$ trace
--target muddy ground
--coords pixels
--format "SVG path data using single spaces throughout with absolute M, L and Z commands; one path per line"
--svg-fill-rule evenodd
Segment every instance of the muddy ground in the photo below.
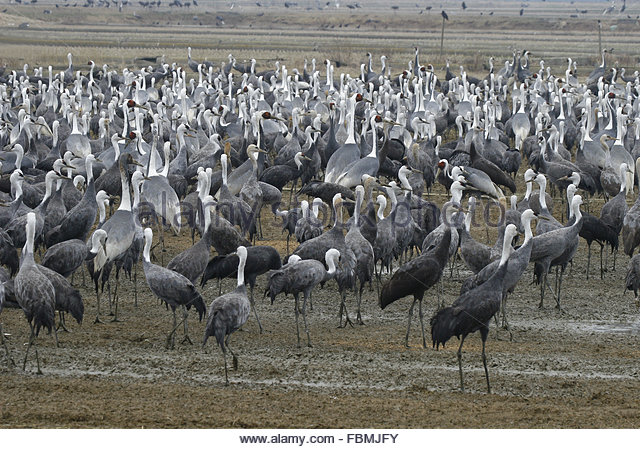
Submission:
M 376 293 L 365 288 L 363 303 L 364 324 L 338 329 L 338 296 L 334 282 L 315 292 L 309 318 L 313 347 L 297 349 L 292 298 L 280 297 L 274 305 L 263 299 L 264 279 L 259 279 L 256 305 L 266 332 L 260 334 L 254 316 L 230 340 L 239 358 L 238 371 L 230 371 L 230 386 L 225 386 L 222 352 L 210 340 L 205 353 L 200 345 L 204 327 L 192 310 L 189 323 L 194 345 L 182 344 L 182 329 L 178 333 L 175 350 L 167 350 L 164 343 L 173 317 L 148 289 L 140 267 L 138 271 L 138 308 L 134 307 L 133 283 L 121 281 L 120 323 L 93 324 L 97 304 L 92 289 L 81 288 L 86 304 L 85 322 L 80 326 L 68 320 L 71 333 L 60 333 L 60 347 L 56 349 L 53 337 L 43 334 L 37 339 L 43 375 L 37 375 L 34 353 L 30 354 L 26 371 L 21 370 L 29 329 L 21 310 L 5 309 L 0 317 L 7 337 L 7 348 L 18 366 L 13 367 L 0 347 L 0 427 L 144 427 L 193 428 L 300 427 L 468 428 L 523 427 L 622 428 L 637 427 L 640 417 L 640 313 L 630 292 L 622 296 L 627 257 L 619 256 L 616 271 L 609 270 L 602 281 L 598 274 L 598 258 L 595 250 L 590 280 L 585 280 L 586 246 L 583 241 L 577 257 L 565 279 L 561 313 L 549 295 L 543 309 L 538 309 L 539 289 L 529 284 L 532 276 L 528 270 L 508 304 L 514 340 L 492 323 L 487 349 L 493 394 L 487 394 L 480 353 L 482 347 L 478 333 L 466 339 L 463 352 L 466 392 L 460 393 L 455 338 L 441 351 L 431 350 L 428 321 L 436 309 L 435 291 L 427 292 L 424 306 L 428 349 L 422 349 L 419 322 L 414 318 L 408 350 L 403 345 L 410 299 L 399 300 L 382 312 L 377 304 Z M 444 281 L 444 302 L 450 305 L 468 271 L 456 268 Z M 277 227 L 265 218 L 266 244 L 273 244 L 286 253 Z M 184 235 L 169 238 L 165 262 L 191 239 Z M 218 293 L 216 281 L 208 283 L 203 292 L 207 305 Z M 234 280 L 223 282 L 223 292 L 234 288 Z M 349 313 L 354 314 L 355 297 L 349 296 Z M 82 277 L 75 276 L 74 282 L 80 287 Z M 476 232 L 478 239 L 484 239 L 484 232 Z

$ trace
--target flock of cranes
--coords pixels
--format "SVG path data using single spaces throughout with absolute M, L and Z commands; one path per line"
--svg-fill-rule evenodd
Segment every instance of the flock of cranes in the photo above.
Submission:
M 574 259 L 582 236 L 589 246 L 587 278 L 593 241 L 601 246 L 601 278 L 605 272 L 602 250 L 608 244 L 616 255 L 622 234 L 624 252 L 631 257 L 640 242 L 640 202 L 628 208 L 640 166 L 640 109 L 638 72 L 626 79 L 622 68 L 606 66 L 606 49 L 601 64 L 580 84 L 575 61 L 568 59 L 566 70 L 556 75 L 541 61 L 537 71 L 530 64 L 530 52 L 515 52 L 503 67 L 479 78 L 449 69 L 441 80 L 430 65 L 420 64 L 418 48 L 402 74 L 390 75 L 383 56 L 381 72 L 376 71 L 370 53 L 358 76 L 335 74 L 331 62 L 305 64 L 302 72 L 279 63 L 267 71 L 237 64 L 233 56 L 219 68 L 187 58 L 194 79 L 177 63 L 120 72 L 91 62 L 88 70 L 74 66 L 71 53 L 67 70 L 56 73 L 42 68 L 5 71 L 0 80 L 0 134 L 1 160 L 0 263 L 0 309 L 22 308 L 32 331 L 22 369 L 42 327 L 56 334 L 67 312 L 81 323 L 87 302 L 97 324 L 105 318 L 101 307 L 105 288 L 117 322 L 119 301 L 130 300 L 117 292 L 121 273 L 133 280 L 137 305 L 137 273 L 140 260 L 148 288 L 172 311 L 173 321 L 165 345 L 173 349 L 179 326 L 189 344 L 188 316 L 192 306 L 206 323 L 203 344 L 213 335 L 224 354 L 225 379 L 228 384 L 227 349 L 238 364 L 228 340 L 253 314 L 262 330 L 253 291 L 258 277 L 263 275 L 272 305 L 281 294 L 294 295 L 297 344 L 301 346 L 299 318 L 302 314 L 307 346 L 312 347 L 308 313 L 316 286 L 335 281 L 341 298 L 336 303 L 340 326 L 364 324 L 362 295 L 368 285 L 382 309 L 407 296 L 413 296 L 405 339 L 407 345 L 416 302 L 425 349 L 424 295 L 438 296 L 436 313 L 430 319 L 432 343 L 436 349 L 454 336 L 459 337 L 460 388 L 464 389 L 461 348 L 467 336 L 479 330 L 487 388 L 491 390 L 485 352 L 491 319 L 502 314 L 502 325 L 509 330 L 505 301 L 530 265 L 540 287 L 540 308 L 549 290 L 560 309 L 563 274 Z M 257 245 L 266 213 L 281 218 L 287 237 L 287 254 L 279 254 L 274 247 Z M 444 272 L 460 260 L 472 274 L 462 285 L 459 297 L 448 307 L 440 297 Z M 501 212 L 494 246 L 477 241 L 470 231 L 481 205 L 485 208 L 485 227 L 490 227 L 490 208 Z M 185 233 L 187 227 L 193 244 L 164 264 L 166 235 Z M 95 289 L 96 301 L 83 298 L 68 279 L 85 266 Z M 210 280 L 237 277 L 235 290 L 207 299 L 200 289 Z M 640 283 L 640 255 L 632 258 L 625 286 L 637 293 Z M 595 195 L 607 200 L 598 217 L 580 209 Z M 425 199 L 438 182 L 449 192 L 444 206 Z M 517 192 L 516 180 L 523 171 L 526 192 Z M 552 267 L 556 268 L 555 289 L 548 280 Z M 517 233 L 525 233 L 524 243 L 516 246 Z M 291 236 L 300 244 L 289 252 Z M 457 138 L 444 140 L 449 128 Z M 12 361 L 3 333 L 6 356 Z

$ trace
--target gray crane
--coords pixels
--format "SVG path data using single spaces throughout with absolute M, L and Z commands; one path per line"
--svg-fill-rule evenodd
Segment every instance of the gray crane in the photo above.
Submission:
M 476 205 L 476 201 L 475 197 L 469 197 L 467 208 L 469 211 L 465 216 L 464 225 L 458 228 L 460 252 L 461 257 L 469 269 L 475 274 L 479 272 L 486 266 L 493 261 L 492 248 L 475 240 L 470 234 L 471 224 L 475 213 Z
M 342 227 L 343 226 L 342 213 L 342 198 L 340 193 L 336 193 L 332 202 L 335 219 L 333 227 L 328 231 L 318 237 L 308 240 L 300 245 L 293 254 L 300 256 L 303 259 L 314 259 L 322 262 L 328 249 L 335 248 L 340 252 L 342 265 L 336 272 L 335 277 L 341 297 L 340 314 L 340 326 L 343 327 L 352 323 L 348 315 L 346 308 L 346 296 L 347 290 L 352 289 L 355 284 L 355 271 L 357 262 L 353 251 L 346 245 Z M 342 323 L 343 310 L 345 312 L 346 318 L 344 325 Z
M 131 154 L 122 154 L 118 161 L 119 165 L 122 187 L 122 195 L 119 207 L 114 213 L 101 227 L 107 234 L 106 242 L 104 247 L 104 251 L 99 251 L 97 255 L 94 259 L 94 267 L 95 273 L 101 272 L 105 265 L 113 261 L 124 253 L 131 245 L 134 239 L 136 231 L 136 225 L 132 209 L 130 190 L 130 185 L 128 168 L 129 164 L 137 164 L 133 159 Z M 115 299 L 115 315 L 112 321 L 118 321 L 118 298 L 116 290 Z M 100 322 L 100 300 L 98 295 L 96 322 Z
M 251 215 L 248 217 L 250 229 L 256 229 L 259 216 L 263 203 L 263 193 L 258 181 L 258 158 L 261 153 L 266 153 L 266 151 L 259 148 L 256 145 L 252 144 L 247 147 L 247 154 L 252 165 L 252 169 L 242 187 L 239 194 L 240 198 L 251 207 Z
M 624 216 L 622 229 L 623 247 L 625 253 L 630 257 L 632 257 L 635 250 L 640 244 L 640 196 L 639 194 L 632 207 L 628 210 Z
M 280 257 L 276 249 L 270 246 L 251 246 L 247 248 L 247 259 L 245 263 L 245 274 L 246 282 L 250 288 L 250 299 L 253 311 L 262 334 L 263 329 L 255 305 L 253 294 L 257 277 L 273 269 L 278 269 L 282 266 Z M 214 278 L 218 279 L 220 288 L 222 279 L 238 275 L 236 272 L 238 265 L 238 255 L 235 253 L 216 256 L 208 261 L 201 280 L 201 287 L 205 286 L 208 280 Z
M 150 153 L 147 169 L 147 177 L 142 184 L 141 189 L 141 200 L 151 206 L 154 212 L 160 234 L 160 242 L 164 250 L 164 227 L 167 222 L 176 235 L 180 232 L 181 226 L 180 211 L 181 213 L 180 201 L 175 191 L 171 186 L 166 176 L 156 171 L 157 157 L 157 152 L 153 148 Z M 169 166 L 168 159 L 164 165 Z
M 361 307 L 362 293 L 365 283 L 372 281 L 374 269 L 374 253 L 372 245 L 369 242 L 362 234 L 360 230 L 360 211 L 364 196 L 364 186 L 358 185 L 355 190 L 356 196 L 356 201 L 354 211 L 353 221 L 345 237 L 345 243 L 352 251 L 356 259 L 355 275 L 359 283 L 357 290 L 358 297 L 357 302 L 356 323 L 360 324 L 364 324 L 361 314 Z
M 268 285 L 264 295 L 270 294 L 272 305 L 279 293 L 293 294 L 295 301 L 295 314 L 297 338 L 297 346 L 300 347 L 299 314 L 302 313 L 307 339 L 307 346 L 312 347 L 307 321 L 306 312 L 307 302 L 311 300 L 311 294 L 316 285 L 326 282 L 335 276 L 337 266 L 341 253 L 335 248 L 329 248 L 325 254 L 325 262 L 328 268 L 326 270 L 323 263 L 314 259 L 302 260 L 296 255 L 290 256 L 287 264 L 278 270 L 273 270 L 268 273 Z M 301 310 L 299 303 L 299 293 L 304 295 Z
M 167 268 L 181 274 L 191 281 L 194 285 L 204 272 L 209 260 L 212 233 L 211 230 L 211 209 L 214 204 L 214 198 L 209 195 L 205 197 L 203 206 L 204 210 L 204 230 L 201 239 L 194 245 L 178 254 L 167 263 Z
M 314 198 L 312 205 L 312 209 L 313 215 L 311 215 L 309 208 L 309 203 L 305 200 L 301 201 L 300 206 L 301 216 L 295 223 L 295 235 L 298 242 L 303 243 L 308 240 L 322 235 L 324 225 L 318 217 L 318 213 L 319 207 L 323 204 L 321 198 Z
M 51 229 L 45 237 L 47 247 L 49 247 L 66 240 L 75 239 L 86 241 L 90 231 L 95 222 L 97 213 L 96 189 L 93 174 L 93 164 L 95 160 L 94 155 L 88 155 L 85 159 L 85 166 L 87 174 L 87 187 L 81 201 L 65 214 L 60 224 Z
M 41 261 L 42 266 L 49 268 L 65 277 L 69 277 L 86 261 L 96 256 L 101 246 L 105 244 L 107 236 L 106 231 L 99 229 L 94 232 L 91 238 L 91 246 L 89 247 L 84 241 L 77 239 L 73 239 L 58 243 L 48 248 Z
M 40 204 L 32 211 L 35 215 L 36 219 L 35 238 L 35 244 L 37 247 L 41 243 L 43 235 L 42 235 L 47 206 L 51 198 L 51 192 L 54 180 L 58 176 L 55 172 L 51 171 L 46 174 L 46 192 Z M 18 248 L 24 246 L 26 242 L 26 215 L 15 216 L 5 227 L 8 234 L 11 238 L 15 247 Z
M 395 228 L 393 225 L 393 211 L 385 217 L 384 212 L 386 208 L 387 201 L 384 195 L 378 195 L 376 201 L 379 206 L 377 214 L 378 219 L 376 237 L 373 244 L 374 254 L 374 268 L 377 272 L 377 261 L 381 262 L 380 270 L 377 275 L 379 281 L 381 277 L 382 271 L 386 268 L 390 274 L 392 268 L 393 250 L 394 252 L 396 238 L 395 235 Z
M 502 294 L 504 281 L 507 270 L 507 263 L 513 237 L 518 233 L 515 225 L 509 224 L 506 228 L 502 256 L 497 270 L 484 284 L 459 296 L 452 305 L 441 310 L 434 315 L 431 320 L 431 333 L 434 347 L 439 348 L 440 344 L 444 345 L 453 335 L 461 339 L 457 354 L 460 378 L 460 388 L 464 392 L 464 384 L 462 366 L 462 346 L 467 336 L 472 332 L 480 331 L 482 343 L 482 359 L 484 367 L 488 392 L 491 393 L 488 369 L 486 361 L 485 346 L 489 330 L 489 323 L 492 317 L 499 311 L 502 300 Z
M 256 223 L 251 219 L 253 212 L 251 207 L 243 200 L 232 194 L 227 185 L 227 178 L 228 158 L 226 154 L 222 154 L 220 158 L 222 169 L 222 184 L 218 193 L 218 202 L 216 208 L 218 213 L 231 223 L 239 225 L 244 233 L 252 235 L 255 230 L 251 225 Z
M 528 266 L 533 245 L 533 235 L 531 227 L 531 221 L 537 217 L 531 209 L 527 209 L 522 213 L 521 220 L 525 235 L 525 239 L 522 245 L 515 251 L 509 250 L 510 254 L 507 262 L 508 266 L 503 285 L 502 313 L 503 319 L 503 327 L 508 330 L 512 339 L 512 334 L 506 316 L 506 305 L 507 295 L 512 292 L 521 277 Z M 463 294 L 485 283 L 495 273 L 499 266 L 499 259 L 492 262 L 475 275 L 468 278 L 463 284 L 460 294 Z
M 544 294 L 545 290 L 548 285 L 547 275 L 551 266 L 565 266 L 575 253 L 577 247 L 578 235 L 582 225 L 582 215 L 580 211 L 580 207 L 583 198 L 579 195 L 575 195 L 572 202 L 571 207 L 576 218 L 572 225 L 555 229 L 534 237 L 531 255 L 531 261 L 536 263 L 536 267 L 535 271 L 541 286 L 541 299 L 538 307 L 543 307 Z M 560 303 L 559 292 L 562 274 L 558 286 L 558 292 L 555 292 L 556 298 L 557 308 L 560 308 Z
M 423 344 L 423 348 L 426 348 L 426 340 L 424 332 L 422 302 L 425 291 L 434 285 L 440 280 L 449 256 L 449 249 L 452 236 L 451 228 L 447 227 L 443 235 L 434 250 L 424 253 L 400 267 L 383 286 L 379 298 L 379 305 L 383 310 L 390 304 L 408 295 L 413 295 L 413 301 L 409 311 L 407 330 L 405 338 L 405 347 L 409 347 L 408 342 L 409 334 L 413 312 L 416 302 L 418 302 Z
M 207 321 L 203 341 L 203 349 L 209 337 L 214 336 L 223 353 L 224 358 L 225 376 L 225 384 L 229 385 L 226 353 L 227 349 L 231 352 L 233 359 L 233 367 L 236 371 L 238 364 L 238 360 L 229 344 L 229 339 L 232 333 L 241 328 L 246 322 L 249 316 L 251 306 L 247 294 L 244 278 L 244 270 L 247 257 L 247 249 L 243 246 L 239 246 L 236 251 L 238 256 L 237 283 L 236 289 L 230 292 L 216 298 L 211 303 L 207 311 Z
M 329 158 L 326 165 L 324 181 L 330 183 L 337 183 L 339 177 L 343 172 L 344 168 L 360 159 L 360 149 L 355 140 L 355 107 L 356 103 L 355 94 L 348 100 L 348 110 L 347 117 L 348 125 L 347 138 L 344 144 L 337 149 Z
M 8 347 L 6 341 L 2 327 L 2 323 L 0 321 L 0 342 L 5 350 L 6 356 L 12 367 L 16 365 L 11 355 Z M 4 307 L 5 297 L 5 291 L 4 282 L 0 282 L 0 316 Z M 7 280 L 8 278 L 8 273 L 3 270 L 6 275 Z
M 150 253 L 153 237 L 153 231 L 149 228 L 144 228 L 144 234 L 145 242 L 143 252 L 143 268 L 148 286 L 155 295 L 164 302 L 172 309 L 173 317 L 173 326 L 167 337 L 166 346 L 168 348 L 173 349 L 175 345 L 175 333 L 177 328 L 176 317 L 176 308 L 181 307 L 183 311 L 184 338 L 183 342 L 191 343 L 188 333 L 187 319 L 188 317 L 188 310 L 193 306 L 198 312 L 201 321 L 204 315 L 206 307 L 202 298 L 191 281 L 181 274 L 169 269 L 151 263 L 150 257 Z
M 639 304 L 638 293 L 639 288 L 640 290 L 640 254 L 637 254 L 630 259 L 626 276 L 625 280 L 625 284 L 626 290 L 633 290 L 636 304 Z
M 23 364 L 23 370 L 25 369 L 29 350 L 34 343 L 42 327 L 46 327 L 49 333 L 54 330 L 57 339 L 57 332 L 54 327 L 55 315 L 55 291 L 53 285 L 37 267 L 33 255 L 36 226 L 36 214 L 31 212 L 27 214 L 26 229 L 26 241 L 22 256 L 20 268 L 14 280 L 14 289 L 17 302 L 24 312 L 31 330 L 29 341 Z M 38 374 L 42 374 L 37 348 L 36 355 Z

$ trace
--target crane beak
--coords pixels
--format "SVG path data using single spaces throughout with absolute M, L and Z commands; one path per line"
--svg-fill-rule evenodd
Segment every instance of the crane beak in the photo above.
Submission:
M 551 220 L 547 217 L 542 215 L 536 215 L 537 218 L 540 219 L 548 221 Z
M 133 158 L 132 164 L 137 166 L 144 167 L 143 164 L 142 164 L 136 160 L 134 159 Z
M 345 203 L 353 203 L 351 204 L 355 203 L 355 201 L 351 199 L 347 198 L 343 198 L 342 201 Z
M 411 168 L 411 171 L 416 174 L 422 174 L 422 171 L 419 170 L 414 168 Z
M 305 155 L 302 155 L 301 157 L 306 160 L 311 161 L 312 161 L 312 159 Z
M 261 153 L 268 154 L 268 151 L 267 151 L 263 149 L 258 149 L 257 151 Z

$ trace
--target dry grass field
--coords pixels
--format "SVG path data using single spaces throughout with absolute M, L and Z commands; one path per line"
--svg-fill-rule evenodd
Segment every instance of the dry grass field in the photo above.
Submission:
M 261 335 L 254 317 L 231 340 L 239 359 L 239 370 L 230 372 L 230 386 L 225 388 L 222 353 L 210 342 L 205 353 L 198 345 L 205 326 L 191 313 L 189 330 L 196 345 L 181 344 L 179 332 L 175 351 L 165 350 L 165 336 L 171 325 L 171 314 L 151 293 L 138 269 L 138 307 L 134 307 L 132 282 L 121 280 L 121 323 L 92 324 L 96 308 L 94 291 L 75 277 L 86 303 L 85 323 L 69 325 L 71 333 L 60 333 L 61 348 L 56 348 L 52 337 L 43 335 L 37 340 L 44 374 L 36 376 L 33 358 L 24 373 L 20 368 L 29 330 L 21 310 L 5 310 L 1 317 L 10 354 L 20 367 L 12 367 L 0 347 L 0 427 L 102 427 L 233 428 L 267 427 L 444 428 L 635 428 L 640 420 L 640 317 L 631 293 L 622 296 L 627 258 L 619 255 L 614 272 L 610 256 L 604 281 L 598 277 L 596 248 L 590 278 L 585 280 L 586 246 L 582 240 L 579 252 L 564 281 L 563 313 L 554 308 L 551 296 L 543 309 L 538 309 L 539 289 L 529 283 L 533 274 L 528 270 L 508 303 L 514 339 L 492 326 L 486 349 L 494 394 L 487 395 L 477 333 L 466 340 L 463 357 L 467 393 L 459 392 L 455 339 L 442 350 L 422 349 L 418 320 L 415 316 L 408 350 L 402 345 L 410 299 L 400 300 L 381 312 L 375 291 L 364 290 L 364 325 L 337 329 L 338 296 L 334 282 L 315 292 L 309 320 L 313 348 L 296 349 L 293 299 L 280 297 L 273 306 L 263 297 L 264 279 L 258 280 L 256 305 L 266 332 Z M 186 47 L 192 46 L 194 59 L 224 62 L 230 52 L 240 61 L 255 57 L 264 68 L 277 60 L 300 69 L 304 58 L 340 60 L 348 72 L 357 73 L 367 51 L 389 57 L 393 73 L 403 70 L 413 55 L 413 46 L 420 46 L 423 63 L 432 62 L 440 71 L 445 59 L 438 57 L 441 20 L 438 4 L 420 14 L 414 2 L 400 2 L 398 11 L 377 4 L 372 12 L 348 9 L 316 11 L 299 8 L 258 8 L 253 1 L 235 2 L 235 9 L 207 9 L 204 1 L 191 11 L 129 9 L 55 8 L 52 3 L 0 7 L 0 61 L 11 67 L 50 65 L 64 69 L 68 51 L 79 68 L 89 59 L 121 68 L 134 65 L 137 57 L 157 56 L 186 65 Z M 597 21 L 603 4 L 534 3 L 519 17 L 520 3 L 469 2 L 468 11 L 451 11 L 447 25 L 444 55 L 480 74 L 489 55 L 501 61 L 510 56 L 510 47 L 531 49 L 535 61 L 542 58 L 557 69 L 564 68 L 567 55 L 579 60 L 581 77 L 587 74 L 597 58 Z M 638 23 L 617 16 L 606 18 L 602 44 L 615 49 L 615 57 L 632 71 L 637 68 Z M 459 265 L 452 273 L 446 272 L 443 300 L 449 305 L 457 296 L 461 281 L 469 274 Z M 272 245 L 285 255 L 284 240 L 277 222 L 264 211 L 265 244 Z M 169 239 L 164 262 L 191 243 L 187 232 Z M 424 303 L 426 324 L 436 309 L 435 292 L 427 292 Z M 217 284 L 211 281 L 202 291 L 207 304 L 218 295 Z M 439 185 L 430 197 L 441 203 L 446 195 Z M 571 19 L 575 9 L 589 8 L 591 12 Z M 597 213 L 603 200 L 593 199 L 590 212 Z M 485 242 L 484 230 L 475 229 L 474 236 Z M 233 288 L 234 280 L 223 282 L 223 292 Z M 349 295 L 349 312 L 354 313 L 355 299 Z M 524 192 L 520 173 L 517 192 Z

